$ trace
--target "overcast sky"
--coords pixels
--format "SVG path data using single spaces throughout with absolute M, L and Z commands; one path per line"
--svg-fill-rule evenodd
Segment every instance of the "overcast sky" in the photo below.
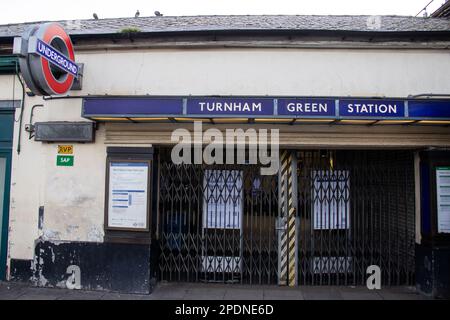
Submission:
M 90 19 L 95 11 L 100 18 L 123 17 L 132 17 L 138 9 L 142 16 L 153 16 L 156 9 L 165 15 L 173 16 L 188 15 L 224 15 L 235 14 L 239 15 L 252 14 L 288 14 L 311 15 L 331 14 L 336 15 L 410 15 L 414 16 L 432 0 L 271 0 L 140 0 L 126 0 L 122 1 L 102 0 L 74 0 L 70 1 L 38 0 L 1 0 L 0 11 L 0 24 L 49 20 L 63 20 Z M 444 0 L 435 0 L 427 9 L 430 14 L 446 1 Z

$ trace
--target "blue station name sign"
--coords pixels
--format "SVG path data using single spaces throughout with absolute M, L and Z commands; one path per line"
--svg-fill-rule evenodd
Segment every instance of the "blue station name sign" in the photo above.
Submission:
M 251 99 L 239 98 L 194 98 L 190 99 L 187 99 L 187 114 L 208 116 L 212 115 L 217 116 L 225 116 L 229 115 L 238 116 L 269 116 L 273 115 L 273 102 L 271 99 L 255 98 Z
M 87 118 L 104 117 L 142 118 L 149 117 L 176 117 L 221 118 L 219 117 L 270 118 L 305 119 L 309 118 L 332 119 L 369 119 L 380 120 L 391 119 L 395 120 L 406 119 L 418 120 L 431 119 L 450 120 L 450 100 L 432 99 L 376 99 L 354 98 L 322 98 L 254 97 L 121 97 L 94 97 L 83 99 L 83 116 Z
M 345 100 L 339 101 L 339 115 L 346 117 L 389 118 L 405 118 L 405 105 L 404 101 L 398 100 L 377 100 L 373 99 L 369 100 L 363 100 L 353 99 L 351 100 Z
M 299 117 L 335 117 L 336 113 L 335 100 L 331 99 L 278 99 L 278 115 L 283 116 L 287 116 L 296 118 Z

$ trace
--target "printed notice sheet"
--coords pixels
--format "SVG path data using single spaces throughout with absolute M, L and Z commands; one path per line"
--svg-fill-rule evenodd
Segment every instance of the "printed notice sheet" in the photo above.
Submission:
M 437 197 L 437 207 L 438 229 L 438 233 L 450 233 L 450 167 L 437 167 L 436 170 Z
M 109 203 L 108 226 L 115 228 L 121 228 L 144 229 L 147 227 L 148 175 L 149 165 L 145 162 L 110 162 L 109 193 Z
M 203 188 L 204 186 L 203 223 L 203 228 L 232 229 L 240 229 L 242 216 L 242 198 L 243 194 L 242 171 L 236 170 L 205 170 Z
M 350 182 L 349 171 L 345 170 L 336 170 L 334 171 L 328 170 L 326 171 L 313 171 L 312 174 L 314 179 L 314 183 L 312 187 L 313 205 L 313 210 L 314 230 L 340 229 L 350 229 L 350 203 L 349 199 L 350 187 Z

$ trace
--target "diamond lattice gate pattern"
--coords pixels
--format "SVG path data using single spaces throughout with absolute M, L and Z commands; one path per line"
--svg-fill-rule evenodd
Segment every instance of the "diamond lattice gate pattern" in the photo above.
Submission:
M 299 274 L 299 285 L 365 285 L 368 276 L 366 272 L 368 266 L 375 265 L 380 267 L 382 276 L 381 280 L 384 285 L 406 285 L 414 283 L 414 255 L 415 229 L 414 174 L 413 153 L 406 151 L 306 151 L 297 153 L 298 161 L 298 215 L 300 219 Z
M 365 285 L 367 277 L 367 266 L 376 265 L 381 268 L 383 285 L 402 285 L 414 283 L 414 244 L 415 232 L 414 199 L 414 174 L 413 153 L 409 151 L 395 151 L 316 150 L 312 151 L 292 151 L 297 160 L 297 171 L 293 173 L 297 182 L 298 254 L 298 285 Z M 159 149 L 158 241 L 160 249 L 159 264 L 160 279 L 168 281 L 212 282 L 258 284 L 278 284 L 279 235 L 280 229 L 276 222 L 279 214 L 278 201 L 278 175 L 261 177 L 259 165 L 175 165 L 170 158 L 170 150 Z
M 169 153 L 162 151 L 160 158 L 159 189 L 160 248 L 161 252 L 159 262 L 161 280 L 176 281 L 195 281 L 258 284 L 274 284 L 277 280 L 277 241 L 275 223 L 278 212 L 277 176 L 261 176 L 259 166 L 255 165 L 176 165 L 171 162 Z

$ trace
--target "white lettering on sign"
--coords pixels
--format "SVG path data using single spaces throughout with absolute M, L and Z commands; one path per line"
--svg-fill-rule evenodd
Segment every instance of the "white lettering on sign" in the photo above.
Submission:
M 219 102 L 199 102 L 199 104 L 201 111 L 215 112 L 219 111 L 228 112 L 262 112 L 262 103 L 252 103 L 230 102 L 223 102 L 225 103 Z
M 78 74 L 78 69 L 77 65 L 51 47 L 40 40 L 38 40 L 37 45 L 37 52 L 41 55 L 49 59 L 53 63 L 64 70 L 71 73 L 75 76 L 79 75 Z
M 328 106 L 327 104 L 317 103 L 303 103 L 305 104 L 299 103 L 289 103 L 287 106 L 287 110 L 290 112 L 295 112 L 316 113 L 320 113 L 324 112 L 324 113 L 328 112 Z
M 348 113 L 354 113 L 358 114 L 363 113 L 374 114 L 372 113 L 391 114 L 396 114 L 397 112 L 397 105 L 385 104 L 348 104 Z

